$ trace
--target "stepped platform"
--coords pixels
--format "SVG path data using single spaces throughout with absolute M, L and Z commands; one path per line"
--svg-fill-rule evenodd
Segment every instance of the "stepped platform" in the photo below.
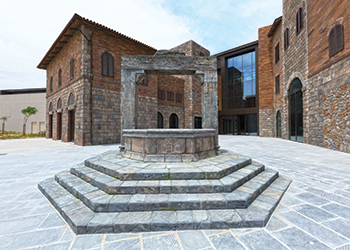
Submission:
M 120 152 L 110 151 L 98 156 L 88 159 L 83 163 L 73 167 L 68 171 L 62 172 L 38 184 L 40 190 L 68 223 L 76 234 L 129 232 L 198 229 L 216 229 L 248 227 L 264 227 L 291 182 L 288 178 L 279 176 L 278 172 L 267 168 L 263 165 L 245 157 L 222 151 L 219 155 L 194 162 L 147 162 L 125 158 Z

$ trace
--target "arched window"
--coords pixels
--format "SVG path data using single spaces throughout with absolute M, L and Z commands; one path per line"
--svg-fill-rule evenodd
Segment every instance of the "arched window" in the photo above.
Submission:
M 337 24 L 331 31 L 329 35 L 328 42 L 329 40 L 329 57 L 331 57 L 333 56 L 344 49 L 344 29 L 343 25 L 339 24 Z
M 282 132 L 281 125 L 281 115 L 280 111 L 277 111 L 276 118 L 276 137 L 281 138 L 282 136 L 281 137 Z
M 112 77 L 114 76 L 114 60 L 113 56 L 106 51 L 106 52 L 102 54 L 102 67 L 101 65 L 102 71 L 102 75 Z
M 74 59 L 73 56 L 70 60 L 70 79 L 74 78 Z
M 62 109 L 62 103 L 61 98 L 59 98 L 57 104 L 57 110 Z
M 75 105 L 75 97 L 73 93 L 70 93 L 68 100 L 68 106 L 71 107 Z
M 53 111 L 53 107 L 52 102 L 50 102 L 49 107 L 49 112 L 52 112 Z
M 177 115 L 173 113 L 173 115 L 172 113 L 169 119 L 169 128 L 178 128 L 178 117 Z
M 58 72 L 58 86 L 59 88 L 62 84 L 62 69 L 60 68 Z
M 53 78 L 51 75 L 50 80 L 50 86 L 49 87 L 51 93 L 53 90 Z
M 293 80 L 292 84 L 289 91 L 289 123 L 290 127 L 289 130 L 290 140 L 294 140 L 296 141 L 303 142 L 303 110 L 302 89 L 302 84 L 301 82 L 298 78 Z
M 163 115 L 162 114 L 158 112 L 157 117 L 157 128 L 163 128 Z

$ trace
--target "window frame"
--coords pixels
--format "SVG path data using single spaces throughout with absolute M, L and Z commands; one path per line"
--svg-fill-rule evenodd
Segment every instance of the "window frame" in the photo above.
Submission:
M 58 87 L 61 87 L 62 85 L 62 70 L 63 69 L 59 68 L 58 75 Z
M 296 21 L 296 35 L 297 35 L 302 31 L 303 27 L 303 7 L 299 7 L 298 12 L 297 10 Z
M 182 95 L 180 94 L 176 94 L 176 102 L 177 102 L 181 103 L 182 101 Z
M 167 100 L 170 101 L 174 101 L 174 92 L 168 91 L 167 94 Z
M 165 91 L 163 90 L 158 90 L 158 99 L 165 100 Z
M 290 44 L 289 41 L 289 28 L 287 27 L 284 32 L 284 50 L 286 51 L 288 48 Z
M 279 43 L 277 43 L 277 45 L 275 47 L 275 64 L 277 64 L 279 62 L 280 58 L 280 54 Z
M 51 94 L 53 91 L 53 76 L 51 76 L 50 79 L 49 88 Z
M 74 77 L 74 57 L 71 57 L 70 62 L 70 79 L 73 79 Z
M 275 78 L 275 94 L 280 94 L 280 75 L 277 75 Z

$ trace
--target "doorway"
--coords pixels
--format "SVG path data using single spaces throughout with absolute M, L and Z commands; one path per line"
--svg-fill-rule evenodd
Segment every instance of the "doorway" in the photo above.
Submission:
M 301 81 L 297 78 L 292 82 L 289 93 L 289 139 L 295 141 L 302 142 L 304 141 L 303 134 L 303 113 L 302 92 L 302 85 Z
M 70 110 L 72 111 L 68 111 L 69 128 L 69 140 L 70 142 L 74 142 L 75 128 L 75 110 Z
M 58 140 L 62 140 L 62 113 L 57 113 L 57 138 Z
M 173 113 L 173 115 L 172 113 L 169 119 L 169 128 L 178 128 L 178 117 L 177 115 Z
M 49 115 L 48 130 L 48 138 L 52 138 L 53 124 L 53 115 Z

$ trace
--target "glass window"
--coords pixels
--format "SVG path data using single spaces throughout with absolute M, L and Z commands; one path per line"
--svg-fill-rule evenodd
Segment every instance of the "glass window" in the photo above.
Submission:
M 241 69 L 242 67 L 242 56 L 237 56 L 239 57 L 235 57 L 234 60 L 234 67 L 238 69 Z
M 233 59 L 232 58 L 227 60 L 227 63 L 228 67 L 227 65 L 228 68 L 233 67 Z
M 251 53 L 243 55 L 243 67 L 250 66 L 252 63 L 251 59 L 252 59 Z

